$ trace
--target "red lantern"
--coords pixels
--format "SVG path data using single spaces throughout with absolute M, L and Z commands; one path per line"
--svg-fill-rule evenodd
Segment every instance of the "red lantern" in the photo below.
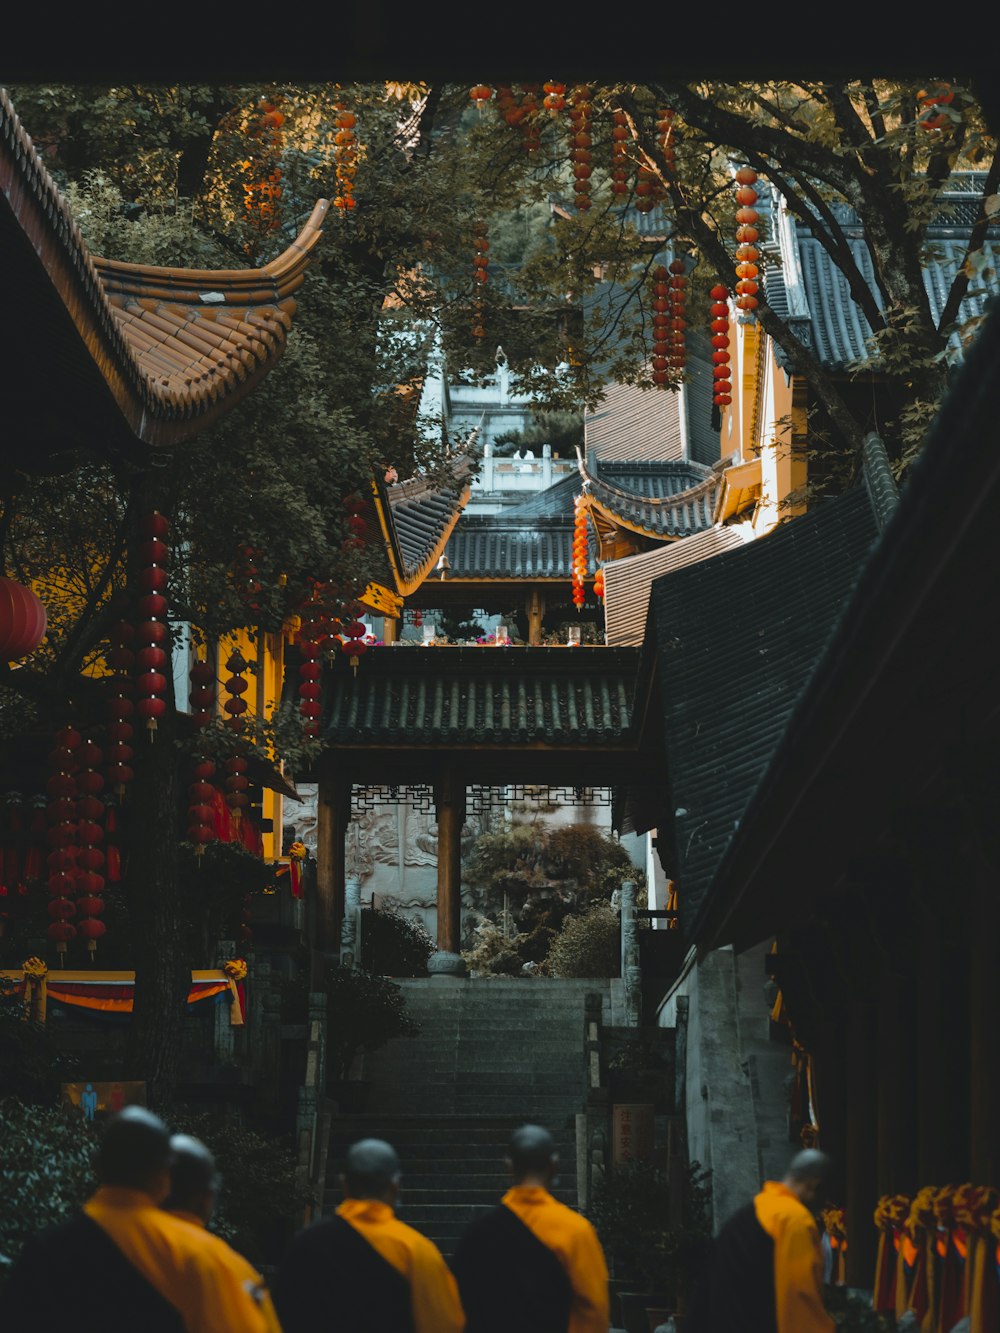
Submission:
M 65 920 L 58 920 L 52 922 L 47 929 L 47 937 L 56 944 L 57 953 L 60 957 L 60 966 L 62 966 L 62 957 L 66 952 L 67 943 L 76 937 L 77 930 L 71 923 Z
M 45 608 L 39 599 L 30 589 L 7 578 L 0 578 L 0 660 L 6 662 L 17 661 L 36 649 L 46 634 L 47 626 L 47 616 Z

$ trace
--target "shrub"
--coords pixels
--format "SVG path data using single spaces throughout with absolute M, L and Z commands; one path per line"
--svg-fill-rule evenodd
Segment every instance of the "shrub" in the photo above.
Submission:
M 588 1214 L 613 1265 L 615 1276 L 641 1281 L 649 1291 L 664 1292 L 670 1301 L 689 1297 L 711 1238 L 709 1174 L 696 1161 L 688 1164 L 680 1179 L 671 1185 L 666 1171 L 646 1161 L 633 1161 L 618 1167 L 594 1188 Z M 682 1189 L 681 1223 L 673 1228 L 668 1223 L 671 1189 Z
M 393 1038 L 419 1035 L 420 1028 L 408 1014 L 402 989 L 386 977 L 339 965 L 329 968 L 327 975 L 327 1082 L 345 1081 L 358 1055 L 379 1049 Z
M 505 975 L 521 975 L 524 960 L 518 951 L 518 946 L 529 937 L 522 934 L 511 937 L 496 923 L 487 919 L 475 927 L 475 942 L 471 948 L 462 952 L 462 957 L 472 976 Z
M 544 965 L 545 971 L 551 976 L 566 978 L 611 977 L 620 975 L 621 946 L 620 939 L 620 915 L 607 900 L 601 900 L 591 905 L 582 915 L 567 918 L 560 931 L 553 940 Z
M 197 1110 L 183 1105 L 161 1110 L 173 1132 L 190 1134 L 202 1140 L 214 1154 L 222 1182 L 210 1228 L 257 1265 L 278 1263 L 291 1236 L 301 1225 L 308 1196 L 296 1179 L 296 1158 L 286 1137 L 269 1137 L 242 1123 L 240 1117 L 224 1110 Z
M 366 908 L 362 911 L 361 934 L 361 963 L 366 970 L 391 977 L 421 977 L 427 975 L 427 963 L 435 945 L 422 923 L 405 917 L 395 905 L 378 908 Z
M 97 1185 L 92 1168 L 92 1158 L 99 1132 L 76 1111 L 29 1105 L 12 1096 L 0 1100 L 0 1141 L 4 1145 L 0 1163 L 0 1198 L 4 1199 L 0 1215 L 0 1256 L 9 1261 L 15 1260 L 29 1235 L 65 1221 L 86 1199 Z

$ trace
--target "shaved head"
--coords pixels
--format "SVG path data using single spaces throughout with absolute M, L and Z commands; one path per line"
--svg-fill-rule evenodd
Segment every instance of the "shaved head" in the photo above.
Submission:
M 515 1183 L 530 1177 L 549 1178 L 554 1173 L 557 1157 L 555 1141 L 549 1131 L 540 1126 L 527 1124 L 514 1131 L 509 1142 L 508 1155 Z
M 824 1199 L 833 1168 L 832 1160 L 824 1153 L 816 1149 L 806 1149 L 795 1156 L 787 1168 L 783 1183 L 794 1193 L 804 1205 L 815 1211 L 821 1207 Z
M 195 1137 L 178 1134 L 171 1137 L 171 1189 L 164 1208 L 194 1213 L 207 1222 L 211 1215 L 220 1183 L 214 1157 L 205 1144 Z
M 360 1141 L 351 1146 L 346 1155 L 343 1177 L 345 1191 L 350 1197 L 382 1199 L 387 1193 L 394 1192 L 398 1186 L 401 1172 L 400 1162 L 394 1147 L 382 1140 L 371 1138 Z
M 109 1119 L 95 1157 L 96 1172 L 101 1184 L 137 1189 L 162 1198 L 165 1191 L 166 1175 L 170 1160 L 170 1138 L 168 1128 L 161 1119 L 143 1107 L 133 1105 L 127 1107 Z

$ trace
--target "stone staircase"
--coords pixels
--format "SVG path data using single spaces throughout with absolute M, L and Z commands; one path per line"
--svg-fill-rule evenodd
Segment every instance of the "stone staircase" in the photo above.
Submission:
M 324 1211 L 332 1211 L 341 1197 L 337 1179 L 348 1144 L 366 1136 L 384 1137 L 398 1149 L 404 1170 L 400 1217 L 432 1239 L 448 1256 L 469 1220 L 495 1204 L 509 1184 L 502 1161 L 511 1130 L 528 1121 L 545 1125 L 556 1137 L 562 1166 L 555 1194 L 570 1206 L 576 1203 L 575 1117 L 585 1101 L 584 1020 L 586 994 L 601 993 L 605 1023 L 611 1020 L 611 993 L 607 981 L 538 979 L 427 979 L 401 981 L 409 1010 L 423 1030 L 418 1038 L 397 1040 L 367 1058 L 363 1076 L 373 1084 L 366 1114 L 335 1117 L 331 1132 Z

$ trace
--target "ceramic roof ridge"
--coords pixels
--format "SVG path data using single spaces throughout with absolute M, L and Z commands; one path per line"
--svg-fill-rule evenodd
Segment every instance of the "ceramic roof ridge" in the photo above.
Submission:
M 330 204 L 320 199 L 297 237 L 281 254 L 260 269 L 218 270 L 138 264 L 92 256 L 67 204 L 20 121 L 6 90 L 0 87 L 0 199 L 34 250 L 39 270 L 55 288 L 70 317 L 78 341 L 72 357 L 80 363 L 89 358 L 107 385 L 121 420 L 135 440 L 164 447 L 189 440 L 247 390 L 281 356 L 295 303 L 290 295 L 301 283 Z M 205 351 L 188 346 L 189 364 L 178 349 L 177 307 L 184 309 L 183 328 L 203 335 L 230 360 L 206 374 Z M 238 324 L 216 315 L 242 313 Z

